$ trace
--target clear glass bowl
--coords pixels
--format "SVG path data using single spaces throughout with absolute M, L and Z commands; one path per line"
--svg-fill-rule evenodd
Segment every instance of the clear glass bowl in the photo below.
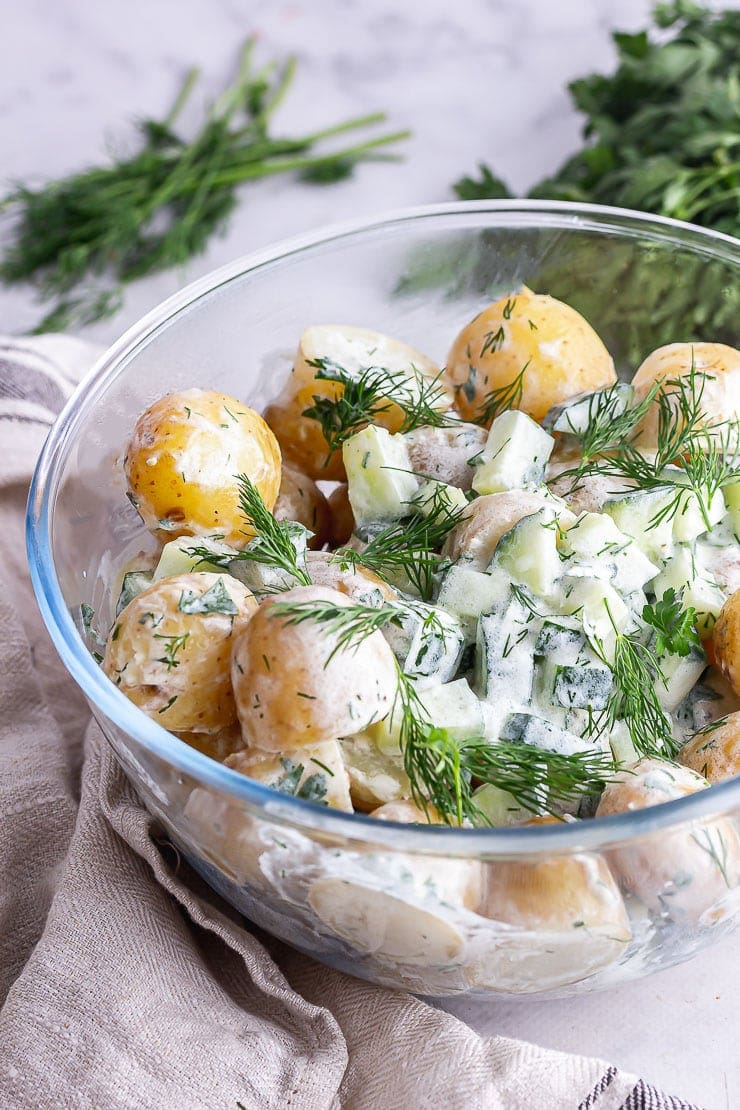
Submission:
M 685 225 L 613 209 L 552 203 L 487 202 L 416 209 L 316 234 L 243 259 L 188 287 L 149 315 L 105 354 L 65 409 L 44 447 L 29 497 L 28 554 L 36 593 L 49 632 L 136 790 L 183 854 L 218 892 L 256 924 L 323 962 L 360 977 L 430 995 L 562 995 L 599 988 L 679 962 L 734 927 L 740 907 L 733 850 L 740 807 L 740 778 L 670 804 L 597 821 L 529 828 L 463 830 L 406 826 L 331 811 L 276 794 L 187 746 L 137 709 L 106 679 L 93 658 L 94 636 L 80 621 L 81 603 L 95 610 L 94 625 L 107 630 L 112 616 L 112 580 L 124 554 L 154 546 L 125 498 L 120 455 L 136 417 L 154 399 L 171 390 L 196 386 L 224 389 L 261 408 L 287 373 L 301 329 L 312 323 L 340 322 L 368 326 L 403 338 L 442 362 L 456 330 L 493 298 L 521 282 L 569 301 L 589 318 L 627 375 L 650 349 L 668 340 L 717 339 L 737 344 L 739 242 Z

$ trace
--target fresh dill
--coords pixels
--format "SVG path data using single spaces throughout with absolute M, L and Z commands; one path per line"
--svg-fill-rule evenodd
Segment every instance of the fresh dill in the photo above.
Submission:
M 461 825 L 466 819 L 478 824 L 491 823 L 475 802 L 474 792 L 476 785 L 491 784 L 510 793 L 521 806 L 531 811 L 557 813 L 558 807 L 571 802 L 580 795 L 600 793 L 614 770 L 614 764 L 604 752 L 595 750 L 566 755 L 545 750 L 523 742 L 491 741 L 479 736 L 456 740 L 444 729 L 434 727 L 411 680 L 399 668 L 397 699 L 392 713 L 400 718 L 400 742 L 405 768 L 416 804 L 426 812 L 432 805 L 446 823 Z
M 645 397 L 631 406 L 623 407 L 623 389 L 619 383 L 606 389 L 594 393 L 589 397 L 585 427 L 576 427 L 569 420 L 567 408 L 564 414 L 568 426 L 567 434 L 572 435 L 578 440 L 581 458 L 576 467 L 563 472 L 561 476 L 573 476 L 575 485 L 596 459 L 608 452 L 618 448 L 633 435 L 637 426 L 646 415 L 663 383 L 658 381 L 650 389 Z
M 188 615 L 204 614 L 222 614 L 233 616 L 238 612 L 237 607 L 227 590 L 223 579 L 219 578 L 216 583 L 201 595 L 189 590 L 183 590 L 178 605 L 179 610 Z
M 433 594 L 435 579 L 441 564 L 441 556 L 436 553 L 450 533 L 463 517 L 467 507 L 450 508 L 442 487 L 434 490 L 425 507 L 429 516 L 415 515 L 390 524 L 377 533 L 361 551 L 346 547 L 338 548 L 332 559 L 355 569 L 358 565 L 370 570 L 387 581 L 404 574 L 423 600 L 429 600 Z
M 519 373 L 510 382 L 487 393 L 474 419 L 476 423 L 486 426 L 502 413 L 509 410 L 518 408 L 522 400 L 524 385 L 524 377 L 531 360 L 528 360 Z
M 280 762 L 284 773 L 273 785 L 274 789 L 281 793 L 324 805 L 329 805 L 326 799 L 327 789 L 326 773 L 316 773 L 309 776 L 301 783 L 305 770 L 304 765 L 287 758 L 281 758 Z
M 179 666 L 181 661 L 177 657 L 179 653 L 185 646 L 190 636 L 189 632 L 178 635 L 168 636 L 164 634 L 154 633 L 153 639 L 164 640 L 163 646 L 165 654 L 156 660 L 166 665 L 168 673 Z
M 355 649 L 372 634 L 390 624 L 402 627 L 403 608 L 393 603 L 385 603 L 378 607 L 374 607 L 359 603 L 340 605 L 330 601 L 308 599 L 301 601 L 278 601 L 271 605 L 269 612 L 270 618 L 283 618 L 286 625 L 296 626 L 308 621 L 318 623 L 327 635 L 335 638 L 335 643 L 326 661 L 328 664 L 339 652 Z
M 250 530 L 248 534 L 254 532 L 254 536 L 246 546 L 238 552 L 225 554 L 215 553 L 207 547 L 195 545 L 187 550 L 190 555 L 203 561 L 222 566 L 241 561 L 254 562 L 280 570 L 296 581 L 290 584 L 311 585 L 311 579 L 305 567 L 300 565 L 298 551 L 291 537 L 299 531 L 301 535 L 306 534 L 303 528 L 290 521 L 278 521 L 267 507 L 257 487 L 245 474 L 237 475 L 240 507 Z
M 313 405 L 303 410 L 302 416 L 319 422 L 328 447 L 327 462 L 347 439 L 394 408 L 400 409 L 403 415 L 398 432 L 405 433 L 422 426 L 442 427 L 450 423 L 446 393 L 440 382 L 441 374 L 429 379 L 412 366 L 412 378 L 402 371 L 393 371 L 377 366 L 366 367 L 356 374 L 352 374 L 331 358 L 319 358 L 308 362 L 316 371 L 316 380 L 336 382 L 342 389 L 335 397 L 313 395 Z
M 697 614 L 693 607 L 684 608 L 682 603 L 683 591 L 676 592 L 672 587 L 664 592 L 661 599 L 652 604 L 646 604 L 643 609 L 642 616 L 643 621 L 655 630 L 655 652 L 658 657 L 672 654 L 684 657 L 690 654 L 692 648 L 701 648 L 701 641 L 695 626 Z
M 163 119 L 145 119 L 139 126 L 140 150 L 104 166 L 84 170 L 36 188 L 21 184 L 0 201 L 0 211 L 7 209 L 16 218 L 0 269 L 0 280 L 7 283 L 31 282 L 51 309 L 35 330 L 65 330 L 73 321 L 85 324 L 114 313 L 121 306 L 123 287 L 146 274 L 182 265 L 205 250 L 212 236 L 223 229 L 238 203 L 238 187 L 244 182 L 280 173 L 297 172 L 306 180 L 318 183 L 346 178 L 358 163 L 367 158 L 388 158 L 383 149 L 408 137 L 408 132 L 387 133 L 323 152 L 317 147 L 333 137 L 383 122 L 386 116 L 378 112 L 293 138 L 275 138 L 270 131 L 274 111 L 284 99 L 295 73 L 295 59 L 255 68 L 253 39 L 244 48 L 237 78 L 212 105 L 193 140 L 183 139 L 174 126 L 198 79 L 198 70 L 190 70 L 169 114 Z

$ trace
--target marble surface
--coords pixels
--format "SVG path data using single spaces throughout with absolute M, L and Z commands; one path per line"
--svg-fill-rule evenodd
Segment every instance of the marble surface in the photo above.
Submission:
M 244 37 L 256 33 L 263 58 L 295 51 L 300 64 L 294 89 L 276 119 L 278 131 L 303 131 L 380 108 L 389 111 L 391 127 L 411 126 L 414 138 L 404 146 L 404 164 L 366 164 L 351 181 L 319 189 L 284 178 L 250 186 L 228 232 L 184 273 L 161 274 L 134 287 L 121 314 L 86 331 L 89 339 L 109 343 L 140 315 L 184 283 L 233 258 L 274 241 L 334 222 L 399 206 L 450 199 L 450 182 L 485 158 L 516 188 L 523 188 L 559 163 L 578 143 L 579 123 L 563 90 L 568 79 L 612 63 L 609 28 L 634 29 L 645 24 L 649 0 L 454 0 L 427 0 L 404 4 L 381 0 L 115 0 L 95 5 L 86 0 L 0 0 L 0 175 L 6 179 L 44 179 L 101 159 L 107 149 L 121 149 L 132 136 L 127 120 L 167 109 L 186 66 L 198 64 L 204 73 L 198 97 L 213 95 L 229 73 Z M 480 1030 L 606 1058 L 710 1110 L 740 1106 L 737 1034 L 740 1017 L 740 948 L 730 940 L 686 965 L 603 995 L 552 1003 L 510 1002 L 484 1008 L 456 1002 L 447 1008 Z M 0 332 L 23 332 L 38 316 L 28 292 L 0 290 Z

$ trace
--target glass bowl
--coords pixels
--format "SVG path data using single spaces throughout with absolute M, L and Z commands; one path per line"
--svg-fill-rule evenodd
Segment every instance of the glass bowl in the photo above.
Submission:
M 629 376 L 645 353 L 666 341 L 700 339 L 737 343 L 739 244 L 730 238 L 667 220 L 595 206 L 507 201 L 457 204 L 414 209 L 317 233 L 239 260 L 185 289 L 148 315 L 104 355 L 60 416 L 42 452 L 31 489 L 28 516 L 28 553 L 37 598 L 53 641 L 139 795 L 195 869 L 241 913 L 271 933 L 330 966 L 384 985 L 435 996 L 562 995 L 600 988 L 679 962 L 733 928 L 740 910 L 735 845 L 740 808 L 740 778 L 675 802 L 598 821 L 501 829 L 453 829 L 402 825 L 329 810 L 273 792 L 187 746 L 137 709 L 104 675 L 94 659 L 96 627 L 104 633 L 112 621 L 113 580 L 125 554 L 155 548 L 125 496 L 120 456 L 137 414 L 165 392 L 194 386 L 215 387 L 260 407 L 278 390 L 303 327 L 313 323 L 349 323 L 379 329 L 417 346 L 442 363 L 456 331 L 490 300 L 522 282 L 566 300 L 586 315 L 612 352 L 622 373 Z M 80 608 L 90 606 L 95 616 L 83 622 Z

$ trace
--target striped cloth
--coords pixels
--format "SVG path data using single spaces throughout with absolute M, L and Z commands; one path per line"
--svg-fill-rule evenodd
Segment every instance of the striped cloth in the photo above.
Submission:
M 23 510 L 32 466 L 51 422 L 95 352 L 81 342 L 61 336 L 19 341 L 0 339 L 0 823 L 0 1108 L 137 1108 L 263 1108 L 382 1110 L 429 1108 L 474 1110 L 701 1110 L 599 1060 L 559 1053 L 502 1037 L 483 1038 L 454 1017 L 406 994 L 381 989 L 318 965 L 269 938 L 259 938 L 178 859 L 128 785 L 76 688 L 58 663 L 33 602 L 22 552 Z

